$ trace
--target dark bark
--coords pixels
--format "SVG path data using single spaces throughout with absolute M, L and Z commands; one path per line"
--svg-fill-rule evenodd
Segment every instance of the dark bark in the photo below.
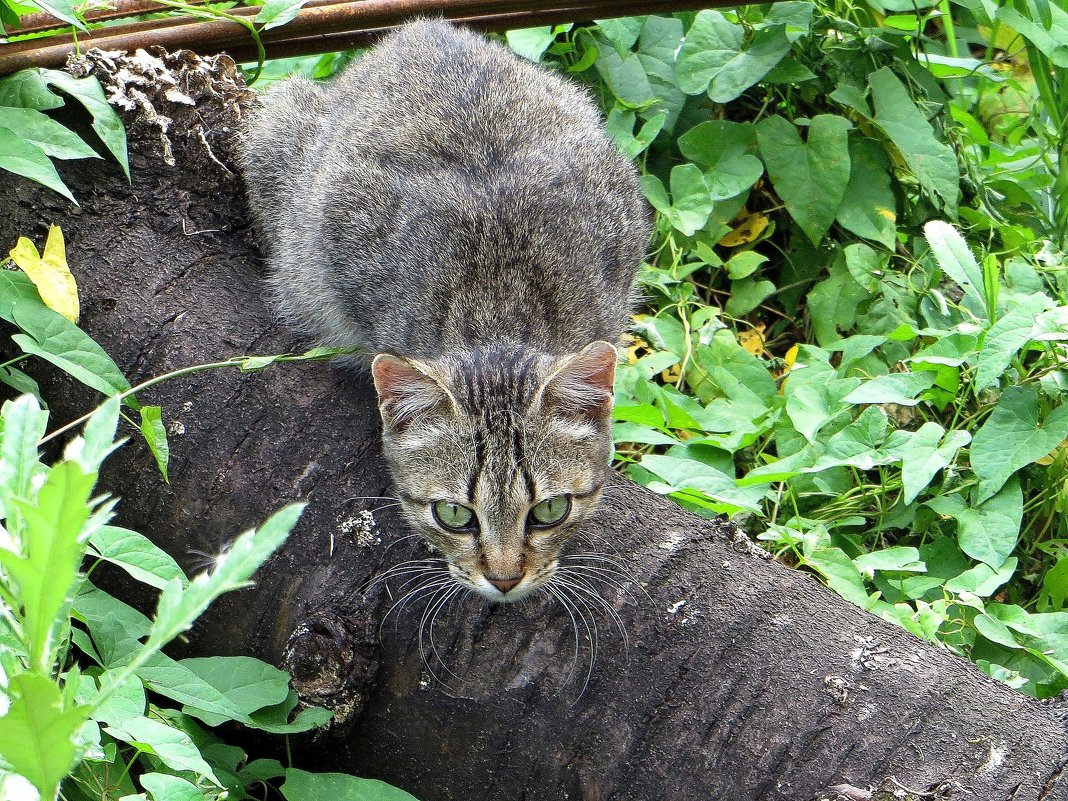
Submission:
M 193 631 L 189 648 L 196 653 L 249 653 L 287 666 L 309 699 L 334 705 L 345 720 L 309 750 L 302 765 L 388 779 L 426 801 L 608 800 L 810 799 L 840 784 L 863 790 L 878 784 L 940 789 L 928 796 L 1031 801 L 1068 797 L 1068 738 L 1053 710 L 987 678 L 974 666 L 852 606 L 805 575 L 759 557 L 728 523 L 704 521 L 620 478 L 614 482 L 584 550 L 618 557 L 648 591 L 602 589 L 629 636 L 629 651 L 605 614 L 598 614 L 597 656 L 584 692 L 590 647 L 581 624 L 577 664 L 572 668 L 576 636 L 568 612 L 547 600 L 497 607 L 472 598 L 443 612 L 433 631 L 444 665 L 427 656 L 442 682 L 431 677 L 418 648 L 422 601 L 380 623 L 392 603 L 386 592 L 360 592 L 367 579 L 392 564 L 425 554 L 389 508 L 374 512 L 371 535 L 360 534 L 360 512 L 389 503 L 359 496 L 389 496 L 390 481 L 379 455 L 377 414 L 367 379 L 315 362 L 252 374 L 214 371 L 167 383 L 142 400 L 162 403 L 172 430 L 171 485 L 163 485 L 143 447 L 134 441 L 110 461 L 106 482 L 120 496 L 119 522 L 151 535 L 189 568 L 289 500 L 310 502 L 290 543 L 261 571 L 256 588 L 222 598 Z M 278 352 L 295 347 L 260 302 L 260 259 L 252 243 L 239 182 L 225 167 L 227 139 L 249 97 L 217 76 L 194 92 L 199 107 L 156 106 L 174 118 L 169 137 L 177 166 L 165 164 L 158 131 L 140 115 L 131 130 L 132 186 L 106 162 L 79 163 L 65 173 L 82 207 L 18 179 L 0 185 L 0 245 L 6 250 L 20 233 L 41 239 L 48 223 L 61 224 L 83 295 L 83 326 L 99 339 L 134 381 L 178 367 L 237 354 Z M 92 407 L 92 393 L 64 378 L 47 383 L 56 425 Z M 840 787 L 841 797 L 868 797 Z

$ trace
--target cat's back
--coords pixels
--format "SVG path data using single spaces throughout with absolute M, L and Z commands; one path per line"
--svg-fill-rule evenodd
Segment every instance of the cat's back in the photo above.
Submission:
M 573 140 L 599 127 L 599 117 L 584 92 L 571 83 L 515 56 L 504 46 L 440 20 L 423 20 L 405 25 L 348 69 L 328 90 L 337 103 L 326 124 L 356 134 L 373 131 L 361 151 L 362 157 L 386 156 L 391 163 L 398 159 L 412 165 L 428 166 L 428 160 L 437 157 L 467 166 L 479 164 L 479 155 L 489 160 L 528 146 L 534 133 L 549 147 L 554 139 Z
M 486 346 L 488 338 L 503 336 L 548 351 L 576 350 L 595 339 L 615 339 L 629 308 L 635 270 L 643 251 L 649 225 L 633 168 L 604 136 L 598 111 L 582 88 L 516 56 L 503 46 L 441 21 L 425 20 L 403 26 L 347 68 L 331 85 L 291 80 L 268 92 L 244 139 L 244 170 L 258 226 L 270 259 L 275 302 L 290 323 L 325 342 L 429 357 L 449 348 Z

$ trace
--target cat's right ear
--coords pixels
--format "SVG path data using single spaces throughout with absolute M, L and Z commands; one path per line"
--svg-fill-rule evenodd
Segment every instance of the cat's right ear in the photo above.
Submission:
M 411 360 L 389 354 L 378 354 L 372 362 L 371 371 L 378 396 L 380 413 L 387 428 L 402 429 L 417 420 L 437 411 L 444 411 L 455 406 L 454 400 L 448 390 L 431 375 L 427 367 Z

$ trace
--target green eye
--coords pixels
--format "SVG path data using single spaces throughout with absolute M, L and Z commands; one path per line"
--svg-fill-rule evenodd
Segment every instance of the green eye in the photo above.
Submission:
M 571 496 L 561 495 L 542 500 L 531 509 L 530 516 L 530 524 L 535 527 L 546 527 L 553 526 L 561 522 L 569 513 L 571 509 Z
M 438 524 L 447 529 L 454 530 L 466 530 L 474 527 L 474 513 L 470 508 L 456 503 L 445 501 L 438 501 L 433 504 L 432 509 L 434 517 Z

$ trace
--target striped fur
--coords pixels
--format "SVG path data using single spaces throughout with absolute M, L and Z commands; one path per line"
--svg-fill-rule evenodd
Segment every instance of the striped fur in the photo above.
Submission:
M 650 226 L 633 167 L 603 134 L 599 112 L 583 89 L 547 70 L 520 59 L 499 45 L 440 21 L 423 20 L 392 33 L 326 88 L 295 78 L 271 89 L 243 132 L 238 152 L 260 241 L 268 257 L 270 294 L 280 315 L 294 328 L 323 345 L 362 347 L 379 392 L 385 451 L 406 516 L 446 556 L 457 581 L 496 600 L 518 599 L 551 578 L 561 546 L 594 509 L 611 452 L 609 424 L 615 342 L 633 306 L 635 276 Z M 440 499 L 474 508 L 479 528 L 472 534 L 451 533 L 435 522 L 431 504 Z M 557 494 L 571 497 L 571 514 L 561 525 L 545 530 L 528 525 L 531 506 Z M 523 583 L 504 594 L 494 587 L 491 578 L 520 575 Z

